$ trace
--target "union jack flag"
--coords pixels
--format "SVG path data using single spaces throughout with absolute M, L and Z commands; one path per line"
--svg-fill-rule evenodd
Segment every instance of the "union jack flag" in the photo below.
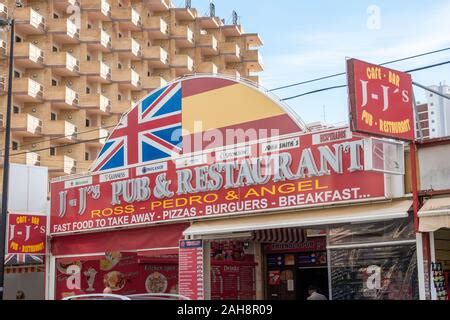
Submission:
M 39 256 L 40 255 L 24 254 L 8 254 L 6 255 L 5 256 L 5 266 L 21 265 L 28 264 L 42 264 L 43 262 L 43 255 Z
M 119 168 L 134 164 L 170 158 L 174 155 L 180 154 L 182 142 L 181 131 L 181 116 L 182 98 L 181 81 L 159 89 L 144 99 L 128 113 L 123 116 L 119 124 L 114 130 L 105 143 L 96 160 L 91 167 L 92 171 L 101 171 Z

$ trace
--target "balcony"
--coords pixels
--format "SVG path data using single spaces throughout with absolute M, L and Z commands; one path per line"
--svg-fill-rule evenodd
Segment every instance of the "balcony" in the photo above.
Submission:
M 250 48 L 253 47 L 258 47 L 263 45 L 263 42 L 259 35 L 256 33 L 247 33 L 243 35 L 243 36 L 245 40 L 246 46 Z
M 15 18 L 15 24 L 16 32 L 23 35 L 38 34 L 45 34 L 46 30 L 46 23 L 44 17 L 36 11 L 29 7 L 25 7 L 21 8 L 15 8 L 14 16 Z
M 212 62 L 203 62 L 199 64 L 200 65 L 196 68 L 196 72 L 199 73 L 217 74 L 218 73 L 218 69 L 217 65 Z
M 68 19 L 53 19 L 49 20 L 48 25 L 48 33 L 52 34 L 54 39 L 58 42 L 64 44 L 75 44 L 79 43 L 79 30 L 75 24 L 71 20 L 67 18 Z
M 14 132 L 15 136 L 28 137 L 37 137 L 41 136 L 42 128 L 42 121 L 39 119 L 29 114 L 13 114 L 11 120 L 11 130 Z
M 263 71 L 263 65 L 261 57 L 258 50 L 247 50 L 246 52 L 245 50 L 242 59 L 242 61 L 246 64 L 246 68 L 251 72 L 258 72 Z
M 72 109 L 76 108 L 79 104 L 79 97 L 77 92 L 68 87 L 64 86 L 51 86 L 46 91 L 45 100 L 51 103 L 55 108 Z
M 171 5 L 170 0 L 147 0 L 146 3 L 147 7 L 151 10 L 149 11 L 158 12 L 167 11 L 170 9 Z
M 20 150 L 17 155 L 14 155 L 14 153 L 10 154 L 10 159 L 12 163 L 16 163 L 34 166 L 40 166 L 40 162 L 41 158 L 39 154 L 38 153 L 25 150 Z
M 143 24 L 143 30 L 148 33 L 149 38 L 152 39 L 168 39 L 169 35 L 169 30 L 168 25 L 163 18 L 154 16 L 156 17 L 144 17 Z
M 74 10 L 71 8 L 76 7 L 80 8 L 80 2 L 79 4 L 78 0 L 54 0 L 53 3 L 54 8 L 60 12 L 67 12 L 67 11 L 71 12 Z
M 0 76 L 0 95 L 2 95 L 6 94 L 7 90 L 6 85 L 6 78 L 4 76 Z
M 163 47 L 157 46 L 154 46 L 150 47 L 144 48 L 143 53 L 143 59 L 148 61 L 148 63 L 149 67 L 154 68 L 168 68 L 169 66 L 169 57 L 167 51 L 162 48 Z
M 48 167 L 49 173 L 56 175 L 62 175 L 67 174 L 67 175 L 76 173 L 76 160 L 67 156 L 63 155 L 61 156 L 57 156 L 41 157 L 41 166 Z
M 171 9 L 175 12 L 175 16 L 178 21 L 195 21 L 196 17 L 197 17 L 197 13 L 195 9 L 185 8 L 175 8 Z
M 221 73 L 225 75 L 236 79 L 239 80 L 241 76 L 240 77 L 240 73 L 237 70 L 233 69 L 226 69 L 221 72 Z
M 227 37 L 240 37 L 242 34 L 242 29 L 240 25 L 225 25 L 221 27 L 223 34 Z
M 200 47 L 203 55 L 215 55 L 219 54 L 218 46 L 218 42 L 215 36 L 214 35 L 210 35 L 206 34 L 208 35 L 200 35 L 200 36 L 197 42 L 197 47 Z
M 260 84 L 259 83 L 259 76 L 246 76 L 245 78 L 250 81 L 254 83 L 256 85 Z
M 111 110 L 111 101 L 106 97 L 101 94 L 86 94 L 81 96 L 79 108 L 86 109 L 94 113 L 104 115 L 109 114 Z
M 24 42 L 22 43 L 16 43 L 14 47 L 14 64 L 20 67 L 33 69 L 34 68 L 43 68 L 44 66 L 43 61 L 44 63 L 44 54 L 42 50 L 36 46 L 30 43 Z
M 87 77 L 89 82 L 110 83 L 111 81 L 111 68 L 106 64 L 100 61 L 83 61 L 81 64 L 81 74 Z
M 66 52 L 51 52 L 46 60 L 46 66 L 51 67 L 53 72 L 58 75 L 66 77 L 79 75 L 80 69 L 80 65 L 79 60 L 70 54 Z
M 43 99 L 43 86 L 39 83 L 29 78 L 23 77 L 24 78 L 14 79 L 13 84 L 13 89 L 12 89 L 14 101 L 21 102 L 41 102 Z
M 241 60 L 241 53 L 240 48 L 236 43 L 230 42 L 219 43 L 220 53 L 220 55 L 223 55 L 225 59 L 225 62 L 240 62 Z
M 121 28 L 126 30 L 137 31 L 141 30 L 142 26 L 142 21 L 140 16 L 138 12 L 134 9 L 130 7 L 129 8 L 117 7 L 113 7 L 111 13 L 111 18 L 114 22 L 118 22 Z
M 198 17 L 197 20 L 201 29 L 217 29 L 223 26 L 223 22 L 217 17 Z
M 173 55 L 172 58 L 171 63 L 171 67 L 175 69 L 177 76 L 180 75 L 190 73 L 194 72 L 193 71 L 193 67 L 194 63 L 192 58 L 190 56 L 186 55 Z
M 107 0 L 81 0 L 81 10 L 82 12 L 86 12 L 88 13 L 88 17 L 93 20 L 101 20 L 103 21 L 108 20 L 111 16 L 111 7 Z
M 104 145 L 105 142 L 109 135 L 109 133 L 106 129 L 100 128 L 99 127 L 97 131 L 93 128 L 88 131 L 80 134 L 79 133 L 79 138 L 85 140 L 86 140 L 86 145 L 90 147 L 98 147 Z
M 141 88 L 141 79 L 139 74 L 135 71 L 133 69 L 121 70 L 117 69 L 119 70 L 114 70 L 112 74 L 112 81 L 119 84 L 120 87 L 125 89 L 134 90 L 140 90 Z
M 7 6 L 2 3 L 0 3 L 0 18 L 3 19 L 7 19 L 8 17 L 8 10 Z
M 152 90 L 160 88 L 166 85 L 167 85 L 167 81 L 163 78 L 158 76 L 152 76 L 148 77 L 143 77 L 142 80 L 142 88 L 146 90 Z
M 52 141 L 59 143 L 70 142 L 77 140 L 77 127 L 73 124 L 67 121 L 63 120 L 53 120 L 55 121 L 50 121 L 46 123 L 43 129 L 43 135 L 53 137 Z
M 2 40 L 0 40 L 0 59 L 2 59 L 6 57 L 6 42 Z
M 110 52 L 112 48 L 112 43 L 111 36 L 106 32 L 100 29 L 82 29 L 80 32 L 80 41 L 83 43 L 87 43 L 89 49 L 92 50 L 106 52 Z
M 177 26 L 173 28 L 171 37 L 174 39 L 178 48 L 186 48 L 190 47 L 191 48 L 195 46 L 194 38 L 194 34 L 191 29 L 187 26 Z
M 129 100 L 114 100 L 116 101 L 112 102 L 112 106 L 111 113 L 114 114 L 122 114 L 127 112 L 134 106 L 132 102 Z
M 121 38 L 114 38 L 113 41 L 113 52 L 118 52 L 120 57 L 125 59 L 136 60 L 140 60 L 142 57 L 142 52 L 141 45 L 136 40 L 128 38 L 125 39 Z

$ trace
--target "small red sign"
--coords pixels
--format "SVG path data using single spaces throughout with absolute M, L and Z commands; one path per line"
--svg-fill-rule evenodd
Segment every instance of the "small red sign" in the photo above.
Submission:
M 414 129 L 413 106 L 412 102 L 413 96 L 411 75 L 391 69 L 350 58 L 347 62 L 347 69 L 349 92 L 350 114 L 350 122 L 352 131 L 367 133 L 373 135 L 401 140 L 414 141 Z
M 46 241 L 46 216 L 42 215 L 34 215 L 13 213 L 9 213 L 8 236 L 8 240 L 7 253 L 12 254 L 24 254 L 43 255 L 46 251 L 45 247 Z

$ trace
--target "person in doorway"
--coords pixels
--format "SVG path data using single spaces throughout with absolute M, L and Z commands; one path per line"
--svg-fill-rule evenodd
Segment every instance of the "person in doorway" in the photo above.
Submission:
M 312 285 L 308 287 L 308 291 L 309 297 L 308 296 L 307 300 L 327 300 L 327 298 L 323 295 L 319 293 L 318 292 L 317 287 Z
M 16 294 L 16 300 L 25 300 L 25 294 L 22 290 L 18 290 Z

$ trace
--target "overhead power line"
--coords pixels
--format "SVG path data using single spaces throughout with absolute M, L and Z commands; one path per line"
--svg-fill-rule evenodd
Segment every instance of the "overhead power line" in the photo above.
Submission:
M 297 86 L 315 82 L 344 75 L 346 74 L 346 72 L 342 72 L 340 73 L 332 74 L 330 75 L 317 78 L 287 85 L 275 88 L 268 90 L 268 92 L 271 92 L 280 90 Z M 420 57 L 438 53 L 450 50 L 450 47 L 449 47 L 441 49 L 427 52 L 407 57 L 394 60 L 378 64 L 382 66 L 394 63 L 408 60 Z
M 304 96 L 317 93 L 320 92 L 347 87 L 346 83 L 343 85 L 339 85 L 328 87 L 318 89 L 306 92 L 296 95 L 285 98 L 282 98 L 281 101 L 285 101 L 290 100 Z M 403 72 L 410 73 L 420 71 L 432 68 L 438 67 L 443 65 L 450 64 L 450 61 L 446 61 L 439 63 L 430 65 L 405 71 Z M 449 99 L 449 96 L 444 95 L 440 93 L 418 84 L 414 82 L 413 84 L 418 86 L 422 88 L 423 89 L 433 92 L 448 99 Z

